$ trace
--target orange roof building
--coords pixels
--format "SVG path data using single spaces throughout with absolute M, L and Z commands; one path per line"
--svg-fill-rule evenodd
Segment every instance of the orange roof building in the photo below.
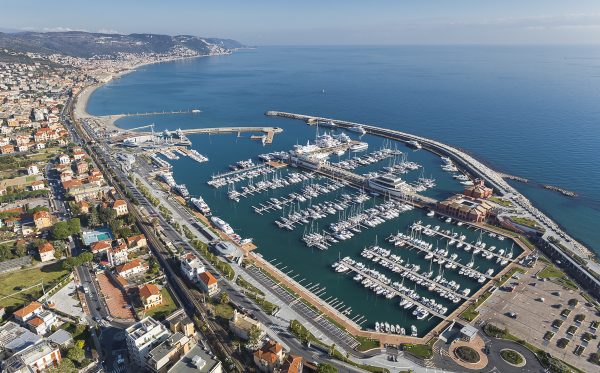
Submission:
M 218 286 L 218 282 L 216 278 L 209 272 L 208 271 L 204 271 L 198 275 L 198 277 L 200 281 L 199 282 L 204 291 L 210 296 L 217 294 L 219 290 Z
M 17 320 L 21 322 L 25 322 L 34 317 L 38 315 L 43 309 L 42 304 L 36 301 L 35 301 L 22 308 L 14 312 L 13 315 Z

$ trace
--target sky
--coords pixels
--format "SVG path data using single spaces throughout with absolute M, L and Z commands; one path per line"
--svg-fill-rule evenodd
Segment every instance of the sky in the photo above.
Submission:
M 95 32 L 130 33 L 188 34 L 209 37 L 233 38 L 247 45 L 375 45 L 400 44 L 600 44 L 600 0 L 347 0 L 145 0 L 2 0 L 0 7 L 1 18 L 0 31 L 16 31 L 20 30 L 51 31 L 82 30 Z

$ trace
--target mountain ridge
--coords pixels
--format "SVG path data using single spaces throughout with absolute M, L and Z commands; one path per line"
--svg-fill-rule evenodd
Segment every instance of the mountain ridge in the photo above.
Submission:
M 102 56 L 115 57 L 122 53 L 132 53 L 136 54 L 149 53 L 167 54 L 188 52 L 203 55 L 218 53 L 225 53 L 245 46 L 239 42 L 231 39 L 211 38 L 200 37 L 191 35 L 169 35 L 146 33 L 121 34 L 95 33 L 82 31 L 42 32 L 24 31 L 16 33 L 0 33 L 0 49 L 6 49 L 21 52 L 39 53 L 44 55 L 59 54 L 75 57 L 89 58 L 96 56 Z

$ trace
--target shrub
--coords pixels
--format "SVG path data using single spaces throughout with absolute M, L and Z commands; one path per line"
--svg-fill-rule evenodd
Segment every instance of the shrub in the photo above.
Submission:
M 469 363 L 477 363 L 480 359 L 479 353 L 477 351 L 470 347 L 466 346 L 461 346 L 455 349 L 455 353 L 459 359 Z

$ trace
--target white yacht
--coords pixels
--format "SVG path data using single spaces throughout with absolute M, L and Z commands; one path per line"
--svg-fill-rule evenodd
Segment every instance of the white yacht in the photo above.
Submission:
M 369 187 L 379 192 L 381 192 L 385 195 L 400 196 L 404 196 L 410 189 L 407 183 L 398 176 L 391 174 L 385 174 L 374 178 L 369 179 L 368 182 Z
M 368 143 L 364 142 L 360 142 L 356 144 L 350 146 L 350 151 L 355 152 L 359 152 L 364 151 L 368 149 Z
M 211 210 L 207 203 L 204 201 L 202 197 L 197 197 L 199 198 L 192 198 L 190 199 L 190 203 L 197 209 L 201 212 L 206 216 L 208 216 L 211 214 Z
M 357 125 L 355 126 L 349 127 L 348 130 L 354 132 L 358 133 L 361 135 L 367 134 L 366 133 L 366 132 L 362 125 Z
M 416 149 L 422 149 L 422 145 L 417 141 L 413 140 L 407 142 L 407 145 Z
M 220 229 L 225 233 L 229 235 L 233 234 L 234 232 L 230 225 L 220 218 L 215 216 L 213 216 L 212 218 L 211 216 L 211 221 Z

